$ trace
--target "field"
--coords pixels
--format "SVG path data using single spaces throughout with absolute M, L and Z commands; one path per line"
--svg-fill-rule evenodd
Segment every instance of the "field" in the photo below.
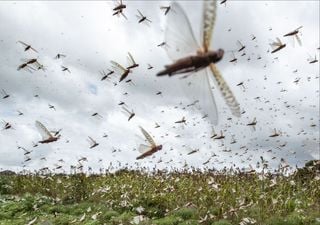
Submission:
M 113 173 L 107 173 L 103 175 L 88 175 L 81 173 L 72 175 L 58 174 L 10 174 L 1 174 L 0 179 L 0 224 L 48 224 L 108 224 L 124 224 L 185 225 L 189 224 L 220 225 L 240 224 L 297 225 L 320 224 L 320 177 L 315 168 L 311 167 L 299 171 L 289 176 L 258 173 L 242 173 L 199 171 L 198 170 L 169 172 L 160 171 L 148 172 L 123 170 Z

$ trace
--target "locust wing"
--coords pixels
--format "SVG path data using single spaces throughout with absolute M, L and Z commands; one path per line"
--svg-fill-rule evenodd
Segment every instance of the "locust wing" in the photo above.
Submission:
M 203 24 L 203 47 L 205 52 L 207 52 L 210 46 L 212 35 L 213 30 L 216 18 L 217 2 L 216 0 L 212 0 L 208 1 L 204 1 Z M 232 114 L 239 117 L 240 115 L 240 108 L 238 103 L 236 99 L 231 90 L 223 78 L 221 74 L 217 68 L 214 64 L 210 64 L 210 68 L 214 76 L 217 85 L 221 93 L 227 104 L 231 110 Z
M 209 50 L 211 42 L 212 36 L 212 34 L 216 18 L 217 2 L 216 0 L 211 0 L 207 1 L 204 1 L 203 16 L 203 41 L 203 47 L 204 52 L 207 52 Z
M 137 9 L 137 10 L 139 14 L 141 19 L 143 16 L 143 15 L 140 11 L 140 10 Z
M 147 152 L 151 149 L 151 147 L 143 144 L 140 144 L 138 150 L 141 154 L 143 154 Z
M 282 43 L 281 40 L 279 40 L 281 39 L 277 37 L 276 39 L 279 47 L 280 45 L 281 47 Z
M 296 39 L 299 45 L 302 46 L 302 42 L 300 37 L 298 35 L 297 33 L 293 38 L 294 41 Z
M 18 42 L 26 47 L 30 46 L 29 45 L 22 41 L 18 41 Z
M 212 72 L 216 82 L 217 86 L 219 89 L 227 105 L 230 109 L 233 115 L 239 117 L 241 116 L 240 110 L 240 106 L 231 90 L 228 85 L 225 81 L 220 72 L 217 68 L 215 64 L 210 64 L 210 68 Z
M 91 145 L 92 144 L 96 143 L 94 139 L 89 136 L 88 137 L 88 141 Z
M 112 66 L 115 71 L 116 69 L 117 73 L 123 74 L 121 73 L 123 73 L 127 70 L 126 69 L 118 63 L 114 61 L 110 61 L 113 66 Z
M 203 116 L 207 116 L 211 122 L 216 126 L 218 122 L 218 113 L 217 108 L 210 84 L 210 79 L 206 69 L 200 71 L 196 74 L 193 74 L 181 80 L 179 83 L 181 85 L 182 89 L 185 93 L 184 93 L 187 97 L 188 101 L 186 105 L 193 105 L 196 109 L 200 111 Z
M 129 111 L 126 107 L 122 107 L 123 111 L 124 109 L 123 113 L 127 115 L 131 115 L 133 113 Z
M 153 139 L 150 134 L 141 127 L 140 126 L 141 131 L 149 143 L 150 143 L 151 147 L 155 147 L 156 145 Z
M 38 51 L 29 45 L 24 42 L 20 41 L 17 41 L 26 47 L 31 47 L 29 48 L 38 53 Z
M 200 48 L 196 40 L 194 35 L 188 18 L 179 3 L 173 2 L 171 5 L 172 12 L 167 16 L 167 20 L 165 32 L 165 42 L 168 46 L 166 49 L 168 55 L 172 60 L 176 60 L 187 56 L 191 54 L 195 54 Z
M 129 51 L 128 54 L 127 59 L 129 63 L 129 65 L 135 65 L 136 63 L 133 57 Z
M 44 140 L 48 140 L 46 139 L 52 138 L 52 135 L 42 123 L 38 121 L 35 122 L 36 127 L 38 130 L 43 139 Z

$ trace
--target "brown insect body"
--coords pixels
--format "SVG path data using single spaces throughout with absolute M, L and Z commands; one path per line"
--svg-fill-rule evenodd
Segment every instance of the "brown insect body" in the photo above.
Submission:
M 318 60 L 316 59 L 313 60 L 308 63 L 312 64 L 318 62 Z
M 151 155 L 162 149 L 162 145 L 157 145 L 159 146 L 156 146 L 148 151 L 142 154 L 136 158 L 137 160 L 142 159 Z
M 284 44 L 280 46 L 272 51 L 271 53 L 274 53 L 284 48 L 285 46 L 286 48 L 286 44 Z
M 288 36 L 292 36 L 300 32 L 297 30 L 290 32 L 284 35 L 284 37 Z
M 127 70 L 135 68 L 139 66 L 139 64 L 134 64 L 126 68 L 129 69 Z
M 51 137 L 45 140 L 40 141 L 38 142 L 42 144 L 54 142 L 58 140 L 60 137 L 60 136 L 56 137 Z
M 195 72 L 205 68 L 211 64 L 212 63 L 216 63 L 220 61 L 223 57 L 224 53 L 224 50 L 220 49 L 217 51 L 209 51 L 204 53 L 202 52 L 198 52 L 197 55 L 190 56 L 183 58 L 179 59 L 172 64 L 165 66 L 166 68 L 165 70 L 161 71 L 156 75 L 158 76 L 168 75 L 170 76 L 172 75 L 185 73 L 190 72 Z
M 301 26 L 299 27 L 295 30 L 288 33 L 284 35 L 284 37 L 291 36 L 298 34 L 300 29 L 303 27 Z
M 195 149 L 195 150 L 190 151 L 192 152 L 187 153 L 187 155 L 190 155 L 195 153 L 199 151 L 199 149 Z
M 141 18 L 138 22 L 139 23 L 141 23 L 147 19 L 145 16 Z
M 12 128 L 11 124 L 7 123 L 6 122 L 4 129 L 6 130 Z
M 135 115 L 135 113 L 131 113 L 131 114 L 128 119 L 129 122 Z
M 119 82 L 123 81 L 129 74 L 131 72 L 130 69 L 127 69 L 121 76 Z
M 251 122 L 253 123 L 248 123 L 247 126 L 252 126 L 256 125 L 256 122 Z
M 237 51 L 240 52 L 245 49 L 245 46 L 243 46 Z
M 89 148 L 91 149 L 99 145 L 100 144 L 96 143 L 94 144 Z
M 219 140 L 220 139 L 224 139 L 226 137 L 222 134 L 224 133 L 221 131 L 220 136 L 213 137 L 215 138 L 213 139 Z
M 121 4 L 117 6 L 114 8 L 113 7 L 113 11 L 118 11 L 126 8 L 126 5 L 125 5 L 121 3 Z

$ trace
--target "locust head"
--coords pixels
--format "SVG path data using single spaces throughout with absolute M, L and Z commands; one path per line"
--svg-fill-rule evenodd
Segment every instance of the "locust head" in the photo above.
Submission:
M 216 63 L 218 62 L 222 59 L 224 54 L 224 50 L 223 49 L 219 49 L 216 51 L 210 51 L 208 52 L 208 56 L 210 60 L 212 63 Z

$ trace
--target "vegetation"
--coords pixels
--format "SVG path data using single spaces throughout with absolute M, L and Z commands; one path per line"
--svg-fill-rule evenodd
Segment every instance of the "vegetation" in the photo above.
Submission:
M 0 224 L 41 224 L 45 225 L 56 224 L 104 224 L 108 225 L 119 224 L 192 225 L 200 224 L 209 225 L 247 225 L 251 224 L 282 225 L 320 225 L 320 177 L 317 170 L 308 169 L 305 173 L 300 171 L 289 176 L 258 173 L 223 173 L 204 171 L 177 171 L 169 172 L 159 171 L 150 173 L 138 171 L 121 170 L 115 173 L 109 173 L 101 175 L 88 175 L 81 173 L 71 175 L 61 174 L 0 174 Z

